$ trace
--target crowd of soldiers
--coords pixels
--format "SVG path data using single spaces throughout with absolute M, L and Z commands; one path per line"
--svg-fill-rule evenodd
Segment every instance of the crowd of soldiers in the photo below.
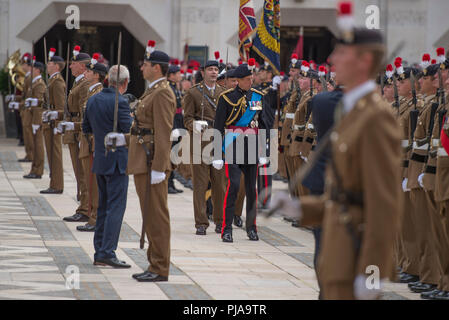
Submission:
M 385 51 L 380 32 L 341 24 L 341 37 L 328 62 L 318 65 L 292 54 L 288 74 L 278 75 L 268 61 L 258 66 L 253 58 L 236 66 L 220 60 L 217 52 L 214 59 L 190 67 L 155 49 L 155 42 L 149 40 L 141 69 L 144 78 L 150 84 L 139 99 L 125 93 L 130 74 L 125 66 L 108 66 L 99 62 L 100 54 L 88 55 L 75 45 L 69 68 L 75 79 L 70 92 L 61 73 L 67 63 L 50 48 L 46 65 L 25 53 L 22 66 L 27 71 L 23 94 L 8 97 L 10 109 L 20 111 L 26 157 L 18 161 L 32 162 L 28 179 L 41 178 L 44 170 L 44 143 L 50 169 L 50 187 L 40 193 L 59 194 L 63 192 L 62 142 L 68 146 L 77 183 L 77 197 L 80 203 L 74 214 L 63 219 L 69 222 L 87 222 L 77 228 L 80 231 L 95 231 L 95 264 L 121 268 L 131 267 L 123 261 L 116 259 L 114 251 L 117 247 L 119 227 L 111 240 L 102 234 L 110 227 L 106 222 L 111 211 L 121 211 L 115 224 L 120 223 L 126 206 L 126 196 L 106 190 L 110 174 L 98 169 L 114 156 L 107 153 L 113 140 L 114 148 L 126 148 L 127 174 L 133 174 L 143 218 L 142 248 L 146 234 L 150 248 L 148 248 L 149 270 L 133 276 L 137 281 L 167 281 L 170 263 L 170 222 L 166 195 L 183 192 L 175 187 L 175 178 L 192 190 L 196 235 L 204 236 L 212 220 L 223 242 L 233 242 L 232 226 L 243 227 L 243 203 L 246 196 L 246 229 L 249 240 L 258 241 L 256 218 L 259 209 L 282 212 L 293 226 L 313 226 L 316 245 L 315 264 L 322 299 L 371 299 L 380 297 L 378 288 L 367 288 L 367 271 L 372 265 L 378 268 L 381 281 L 388 278 L 407 284 L 424 299 L 449 300 L 449 191 L 446 166 L 449 122 L 446 119 L 449 60 L 439 48 L 434 62 L 425 54 L 420 65 L 408 66 L 400 57 L 379 74 Z M 192 137 L 201 136 L 208 129 L 218 130 L 223 135 L 223 154 L 233 154 L 232 161 L 216 153 L 204 160 L 205 140 L 198 149 Z M 278 150 L 270 150 L 271 142 L 269 137 L 258 148 L 267 149 L 269 154 L 256 152 L 256 162 L 250 162 L 251 135 L 259 136 L 259 129 L 277 129 Z M 176 166 L 170 160 L 170 148 L 190 137 L 190 162 Z M 112 135 L 112 119 L 106 120 L 106 113 L 113 109 L 112 88 L 119 90 L 120 129 Z M 238 132 L 243 138 L 244 162 L 236 161 L 236 136 L 228 136 L 229 132 Z M 288 193 L 271 196 L 272 179 L 287 182 Z M 101 132 L 95 115 L 111 102 L 111 109 L 104 109 L 104 121 L 110 121 L 111 129 Z M 267 173 L 271 159 L 278 157 L 278 172 L 274 175 Z M 339 10 L 339 17 L 347 18 L 352 10 L 346 3 Z M 127 179 L 116 190 L 127 190 Z M 112 201 L 104 195 L 112 192 Z M 199 155 L 200 164 L 192 160 Z M 125 175 L 123 167 L 118 174 Z

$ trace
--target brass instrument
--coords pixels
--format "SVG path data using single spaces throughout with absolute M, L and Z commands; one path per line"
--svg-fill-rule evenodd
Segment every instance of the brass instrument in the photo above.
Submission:
M 6 65 L 6 69 L 10 76 L 11 81 L 12 85 L 21 91 L 23 91 L 24 82 L 25 78 L 25 73 L 21 66 L 21 57 L 20 50 L 16 50 L 8 59 Z

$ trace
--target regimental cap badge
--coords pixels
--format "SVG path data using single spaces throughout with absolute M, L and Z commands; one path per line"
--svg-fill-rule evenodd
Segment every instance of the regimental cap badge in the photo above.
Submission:
M 147 44 L 145 56 L 147 60 L 150 59 L 151 53 L 154 52 L 156 43 L 154 40 L 149 40 Z
M 422 69 L 422 73 L 425 77 L 427 74 L 427 69 L 431 64 L 431 59 L 430 54 L 426 53 L 422 55 L 422 62 L 421 60 L 420 65 Z
M 388 84 L 392 84 L 393 80 L 394 70 L 393 71 L 393 66 L 390 64 L 388 64 L 386 68 L 385 74 L 386 76 L 386 83 Z
M 250 58 L 248 61 L 248 70 L 252 72 L 255 68 L 256 64 L 255 65 L 255 60 L 254 58 Z
M 302 63 L 301 68 L 301 72 L 304 77 L 306 77 L 308 73 L 309 69 L 310 71 L 310 66 L 309 62 L 308 62 L 304 60 Z
M 81 47 L 78 45 L 76 45 L 73 50 L 73 60 L 76 60 L 76 58 L 79 54 L 81 50 Z
M 50 50 L 48 54 L 49 59 L 50 59 L 55 55 L 56 51 L 56 49 L 54 48 L 50 48 Z
M 394 62 L 396 68 L 396 72 L 399 78 L 404 79 L 405 79 L 404 69 L 402 65 L 402 59 L 401 57 L 397 57 Z
M 354 39 L 354 21 L 352 3 L 351 1 L 340 1 L 338 5 L 337 25 L 340 30 L 341 34 L 341 39 L 346 43 L 352 43 Z
M 319 66 L 318 76 L 321 77 L 325 77 L 326 73 L 327 75 L 327 70 L 325 66 L 324 65 L 320 65 L 322 66 Z
M 439 62 L 440 69 L 445 69 L 445 59 L 446 61 L 445 53 L 445 49 L 442 47 L 440 47 L 436 49 L 437 57 L 436 59 L 438 64 Z
M 98 53 L 94 53 L 91 59 L 90 68 L 90 69 L 94 69 L 95 65 L 97 64 L 99 57 L 100 57 Z

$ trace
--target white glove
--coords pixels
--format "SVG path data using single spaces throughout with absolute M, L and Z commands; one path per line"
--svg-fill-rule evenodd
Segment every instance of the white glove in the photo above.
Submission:
M 27 98 L 25 101 L 25 106 L 28 107 L 33 106 L 37 106 L 38 104 L 38 99 L 36 98 Z
M 277 89 L 280 84 L 282 80 L 283 79 L 279 76 L 275 76 L 275 78 L 274 76 L 272 81 L 273 85 L 273 89 L 276 90 L 277 90 Z
M 221 170 L 224 164 L 224 161 L 222 160 L 213 160 L 212 162 L 212 166 L 217 170 Z
M 47 111 L 48 113 L 47 112 L 47 117 L 48 121 L 51 120 L 57 120 L 59 116 L 59 115 L 58 111 Z
M 402 188 L 403 192 L 407 192 L 412 190 L 407 187 L 408 179 L 406 178 L 404 178 L 402 182 Z
M 418 182 L 421 187 L 424 188 L 423 182 L 423 178 L 425 174 L 423 173 L 421 173 L 418 177 Z
M 181 136 L 181 133 L 179 129 L 174 129 L 171 134 L 172 135 L 172 139 L 176 140 L 177 139 Z
M 116 141 L 116 147 L 125 146 L 126 146 L 126 141 L 125 136 L 123 133 L 111 132 L 105 136 L 105 145 L 112 146 L 113 144 L 113 140 L 115 137 Z
M 65 122 L 64 121 L 60 121 L 62 122 L 59 122 L 56 128 L 55 127 L 56 132 L 62 134 L 63 132 L 63 127 L 65 126 Z
M 48 113 L 51 111 L 47 110 L 43 112 L 42 115 L 42 121 L 44 122 L 48 122 Z
M 259 165 L 264 166 L 262 165 L 266 165 L 269 161 L 269 158 L 265 157 L 260 157 L 259 160 Z
M 35 135 L 40 127 L 40 125 L 36 125 L 32 124 L 32 127 L 33 135 Z
M 14 94 L 9 94 L 11 95 L 7 95 L 5 98 L 5 102 L 7 103 L 13 100 L 14 100 L 15 96 Z
M 193 122 L 193 130 L 197 133 L 202 133 L 208 126 L 208 125 L 207 121 L 199 120 L 197 120 Z
M 11 109 L 18 110 L 19 108 L 19 103 L 17 102 L 10 102 L 8 105 L 9 109 Z
M 74 130 L 74 124 L 73 122 L 69 122 L 63 121 L 58 124 L 58 129 L 61 125 L 61 129 L 63 125 L 64 127 L 65 125 L 65 129 L 66 131 L 70 131 Z M 62 130 L 61 131 L 62 133 Z
M 163 172 L 156 171 L 152 170 L 151 173 L 151 184 L 158 184 L 165 180 L 166 176 L 167 175 Z
M 381 285 L 379 283 L 379 289 L 373 288 L 368 288 L 366 283 L 367 277 L 364 275 L 360 275 L 360 274 L 356 276 L 354 283 L 354 295 L 357 300 L 372 300 L 377 299 L 381 292 L 381 288 L 380 290 Z
M 270 204 L 270 209 L 275 209 L 284 216 L 299 220 L 302 216 L 301 202 L 297 199 L 291 199 L 289 193 L 282 191 L 273 194 Z
M 58 128 L 53 128 L 53 134 L 55 135 L 59 133 Z

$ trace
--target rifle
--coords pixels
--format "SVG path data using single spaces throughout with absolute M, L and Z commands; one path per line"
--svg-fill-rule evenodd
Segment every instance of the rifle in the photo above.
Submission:
M 321 76 L 320 78 L 320 82 L 322 86 L 323 90 L 323 92 L 327 92 L 327 84 L 326 80 L 324 76 Z
M 65 88 L 65 94 L 64 113 L 64 118 L 65 122 L 69 117 L 71 122 L 72 121 L 72 117 L 68 110 L 68 85 L 69 63 L 70 47 L 70 43 L 68 43 L 67 46 L 66 66 L 65 83 L 66 87 Z M 65 126 L 63 126 L 62 129 L 63 129 L 63 133 L 65 133 Z
M 411 127 L 410 136 L 410 141 L 414 141 L 414 134 L 416 129 L 418 117 L 419 115 L 419 111 L 417 108 L 416 84 L 416 79 L 412 68 L 410 75 L 410 79 L 412 92 L 412 101 L 414 105 L 414 109 L 410 111 L 410 129 Z M 412 149 L 413 145 L 409 145 L 406 149 L 406 153 L 407 152 Z
M 113 131 L 111 132 L 117 132 L 118 112 L 119 89 L 120 70 L 121 56 L 121 50 L 122 34 L 120 31 L 119 35 L 118 46 L 118 50 L 117 71 L 116 83 L 115 94 L 114 114 L 113 125 Z M 116 138 L 113 138 L 112 143 L 112 147 L 106 144 L 105 146 L 105 150 L 106 156 L 108 151 L 110 151 L 115 152 L 117 148 L 116 145 Z
M 30 88 L 30 92 L 32 96 L 33 82 L 34 74 L 33 76 L 34 62 L 34 39 L 32 42 L 32 48 L 31 65 L 31 75 Z
M 384 95 L 384 78 L 383 73 L 380 73 L 380 79 L 381 93 L 383 97 Z
M 394 107 L 398 109 L 399 109 L 399 98 L 397 86 L 396 78 L 397 77 L 393 76 L 393 84 L 394 92 L 394 96 L 395 102 L 394 100 L 393 107 Z
M 52 110 L 52 108 L 49 99 L 49 89 L 48 84 L 49 80 L 48 69 L 47 48 L 46 43 L 46 39 L 44 36 L 44 55 L 46 71 L 45 80 L 46 89 L 45 94 L 45 101 L 43 107 L 43 108 L 48 110 Z M 55 121 L 54 120 L 50 120 L 50 147 L 49 168 L 49 176 L 51 179 L 52 175 L 52 169 L 54 150 L 54 140 L 53 142 L 54 135 L 53 133 Z

